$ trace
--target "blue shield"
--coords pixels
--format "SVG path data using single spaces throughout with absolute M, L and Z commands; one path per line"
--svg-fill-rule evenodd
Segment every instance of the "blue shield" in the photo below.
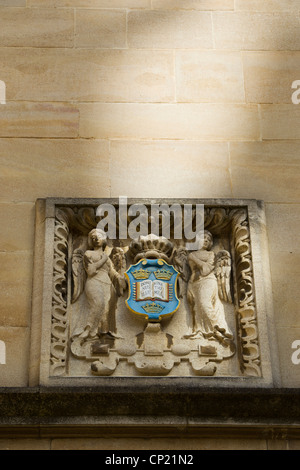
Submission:
M 170 316 L 178 309 L 180 302 L 177 296 L 177 279 L 179 275 L 178 271 L 171 265 L 167 264 L 163 259 L 142 259 L 136 265 L 131 265 L 125 274 L 128 280 L 129 294 L 126 304 L 129 309 L 135 313 L 145 316 L 150 321 L 159 322 L 163 318 Z

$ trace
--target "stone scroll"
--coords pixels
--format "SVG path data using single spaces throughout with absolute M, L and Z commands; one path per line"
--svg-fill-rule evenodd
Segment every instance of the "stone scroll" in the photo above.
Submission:
M 185 201 L 191 205 L 204 204 L 203 227 L 201 242 L 190 247 L 184 237 L 174 238 L 176 218 L 171 219 L 171 230 L 169 238 L 160 233 L 152 233 L 149 215 L 149 231 L 134 238 L 119 239 L 120 228 L 116 222 L 116 237 L 111 240 L 99 226 L 98 206 L 106 202 L 113 206 L 118 215 L 118 200 L 40 200 L 45 212 L 45 221 L 39 235 L 47 244 L 44 248 L 44 262 L 48 261 L 43 280 L 43 288 L 48 291 L 41 305 L 42 310 L 40 327 L 33 328 L 35 338 L 39 338 L 40 363 L 36 368 L 39 383 L 71 384 L 78 383 L 96 384 L 100 378 L 127 377 L 140 378 L 147 377 L 182 378 L 186 380 L 207 380 L 211 383 L 229 379 L 237 384 L 252 383 L 269 384 L 274 382 L 272 310 L 268 281 L 268 264 L 263 207 L 260 202 L 227 200 L 223 201 Z M 172 200 L 163 203 L 176 204 L 183 208 L 183 202 Z M 150 210 L 151 201 L 142 200 L 143 204 Z

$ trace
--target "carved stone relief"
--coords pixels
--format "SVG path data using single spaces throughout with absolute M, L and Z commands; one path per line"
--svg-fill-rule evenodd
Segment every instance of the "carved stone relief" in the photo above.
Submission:
M 56 204 L 54 210 L 52 297 L 49 365 L 49 377 L 94 377 L 105 376 L 128 377 L 160 376 L 177 377 L 263 377 L 262 345 L 259 338 L 258 311 L 255 286 L 249 213 L 246 205 L 222 204 L 205 204 L 204 237 L 203 247 L 191 251 L 186 249 L 186 241 L 151 234 L 132 240 L 110 240 L 97 227 L 96 203 Z

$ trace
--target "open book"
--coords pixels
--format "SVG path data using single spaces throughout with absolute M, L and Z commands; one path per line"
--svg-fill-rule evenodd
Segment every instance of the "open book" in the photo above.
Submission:
M 164 301 L 169 301 L 169 284 L 165 282 L 158 280 L 145 280 L 136 283 L 136 299 L 137 301 L 154 299 L 158 299 Z

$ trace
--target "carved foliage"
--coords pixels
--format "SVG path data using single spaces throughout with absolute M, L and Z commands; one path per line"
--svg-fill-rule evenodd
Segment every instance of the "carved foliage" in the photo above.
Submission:
M 51 330 L 51 345 L 50 366 L 52 375 L 60 375 L 65 373 L 67 349 L 67 328 L 68 324 L 67 319 L 67 300 L 68 278 L 68 244 L 69 228 L 67 216 L 63 211 L 58 209 L 56 213 L 54 236 L 54 254 L 53 277 L 52 313 Z
M 240 333 L 240 350 L 242 358 L 241 363 L 245 375 L 257 376 L 261 376 L 260 361 L 260 354 L 258 340 L 258 333 L 256 312 L 252 261 L 251 252 L 250 233 L 246 210 L 239 210 L 233 214 L 233 238 L 236 261 L 235 265 L 236 277 L 237 311 L 237 320 Z

